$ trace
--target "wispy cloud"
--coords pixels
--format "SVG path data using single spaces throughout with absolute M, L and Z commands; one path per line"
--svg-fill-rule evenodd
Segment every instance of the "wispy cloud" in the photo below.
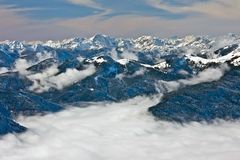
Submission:
M 219 18 L 230 19 L 238 19 L 239 21 L 240 14 L 239 9 L 240 11 L 240 1 L 238 0 L 227 0 L 229 1 L 221 0 L 199 1 L 191 4 L 190 2 L 190 5 L 185 5 L 175 6 L 164 3 L 164 1 L 162 0 L 146 0 L 147 3 L 152 6 L 156 8 L 163 9 L 169 11 L 173 13 L 178 13 L 195 12 L 204 14 L 212 16 Z
M 66 0 L 74 4 L 81 5 L 93 8 L 102 9 L 103 9 L 100 4 L 97 3 L 93 0 Z
M 170 92 L 178 90 L 178 89 L 186 86 L 190 86 L 202 83 L 209 82 L 217 81 L 218 80 L 223 77 L 225 73 L 229 70 L 229 66 L 225 65 L 223 65 L 218 68 L 209 68 L 205 70 L 204 70 L 197 75 L 191 78 L 187 79 L 182 79 L 175 81 L 165 81 L 161 80 L 160 79 L 159 84 L 157 87 L 162 90 L 167 90 L 165 91 Z
M 47 0 L 35 1 L 23 0 L 19 1 L 11 0 L 0 0 L 0 5 L 8 6 L 12 6 L 7 8 L 8 9 L 20 9 L 20 11 L 15 10 L 17 13 L 31 19 L 43 20 L 62 19 L 74 18 L 78 17 L 82 17 L 97 14 L 102 11 L 101 10 L 96 8 L 97 7 L 90 7 L 91 5 L 90 0 L 88 1 L 82 1 L 83 5 L 77 5 L 73 3 L 74 1 L 76 2 L 78 1 L 76 0 L 71 0 L 72 1 L 71 3 L 70 0 L 52 0 L 51 1 Z M 81 2 L 80 0 L 78 2 Z
M 120 1 L 98 0 L 50 0 L 35 1 L 23 0 L 19 1 L 11 0 L 0 0 L 0 18 L 2 21 L 0 29 L 1 36 L 0 40 L 11 39 L 31 40 L 60 39 L 79 36 L 91 36 L 94 34 L 101 33 L 119 37 L 136 37 L 142 35 L 151 35 L 163 37 L 175 35 L 198 34 L 209 34 L 214 35 L 225 34 L 230 32 L 239 33 L 240 18 L 240 1 L 236 0 L 185 0 L 181 1 L 173 0 L 169 1 L 157 0 L 140 0 L 136 1 L 124 0 Z
M 31 18 L 41 20 L 52 19 L 56 19 L 56 18 L 60 19 L 73 18 L 90 16 L 104 13 L 108 10 L 108 14 L 105 14 L 105 18 L 110 18 L 115 16 L 124 15 L 131 15 L 154 16 L 159 16 L 165 18 L 172 19 L 181 18 L 186 15 L 180 13 L 176 14 L 162 9 L 156 8 L 146 4 L 144 0 L 133 1 L 127 0 L 116 1 L 102 0 L 55 0 L 47 1 L 49 0 L 34 1 L 34 2 L 27 0 L 16 1 L 14 0 L 0 0 L 0 4 L 5 5 L 12 5 L 12 8 L 18 8 L 23 9 L 28 8 L 33 10 L 29 11 L 18 12 L 18 13 Z M 111 13 L 109 12 L 111 9 Z
M 213 35 L 226 34 L 232 32 L 239 33 L 239 29 L 240 21 L 226 20 L 216 19 L 212 17 L 207 17 L 203 16 L 197 17 L 190 17 L 182 19 L 166 19 L 159 17 L 146 16 L 128 15 L 116 16 L 108 19 L 104 19 L 99 15 L 93 16 L 80 18 L 63 21 L 58 21 L 58 25 L 66 27 L 72 30 L 78 30 L 84 33 L 85 37 L 93 34 L 100 33 L 106 34 L 119 37 L 137 37 L 143 35 L 150 35 L 162 37 L 167 37 L 175 35 L 181 36 L 191 34 L 200 35 L 204 35 L 208 34 Z
M 80 33 L 80 31 L 72 30 L 61 25 L 61 26 L 58 25 L 56 20 L 37 21 L 37 20 L 26 17 L 25 16 L 18 13 L 20 11 L 24 11 L 27 9 L 15 9 L 13 8 L 9 9 L 9 6 L 0 6 L 0 20 L 5 23 L 1 23 L 0 28 L 0 36 L 1 34 L 0 40 L 36 40 L 57 39 L 67 37 L 76 36 L 76 33 Z

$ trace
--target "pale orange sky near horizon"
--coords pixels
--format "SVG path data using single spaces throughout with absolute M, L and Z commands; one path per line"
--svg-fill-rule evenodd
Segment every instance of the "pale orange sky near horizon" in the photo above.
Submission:
M 43 0 L 43 3 L 26 0 L 19 1 L 9 0 L 0 0 L 0 40 L 36 40 L 61 39 L 73 37 L 89 37 L 99 33 L 109 35 L 115 37 L 137 37 L 143 35 L 149 35 L 161 37 L 182 36 L 191 34 L 196 35 L 211 35 L 216 36 L 231 33 L 240 34 L 240 0 L 231 0 L 227 1 L 221 0 L 183 0 L 181 3 L 175 0 L 138 0 L 134 1 L 124 0 L 120 3 L 115 2 L 108 0 L 55 0 L 49 1 Z M 50 4 L 44 4 L 45 1 Z M 53 4 L 56 4 L 54 9 Z

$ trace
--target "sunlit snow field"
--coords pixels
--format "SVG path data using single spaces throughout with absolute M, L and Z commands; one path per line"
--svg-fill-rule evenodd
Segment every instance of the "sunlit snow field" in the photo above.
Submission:
M 0 160 L 41 160 L 45 159 L 70 160 L 121 160 L 125 159 L 132 160 L 187 160 L 203 160 L 207 159 L 216 160 L 238 160 L 240 156 L 240 121 L 233 122 L 219 121 L 212 124 L 207 124 L 193 123 L 183 125 L 159 121 L 154 118 L 146 109 L 158 102 L 156 97 L 138 97 L 121 103 L 104 104 L 104 103 L 93 104 L 89 107 L 83 108 L 74 107 L 61 112 L 44 116 L 20 117 L 18 121 L 25 126 L 29 128 L 29 131 L 20 135 L 9 134 L 1 138 L 0 143 Z

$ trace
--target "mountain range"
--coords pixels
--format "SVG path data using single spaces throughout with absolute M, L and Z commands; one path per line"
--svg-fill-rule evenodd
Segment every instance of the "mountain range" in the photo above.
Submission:
M 36 41 L 32 42 L 18 41 L 4 41 L 0 42 L 0 134 L 25 132 L 28 129 L 15 121 L 19 115 L 30 116 L 38 114 L 42 115 L 52 112 L 58 112 L 76 103 L 81 107 L 85 107 L 92 102 L 118 102 L 127 100 L 137 96 L 148 96 L 161 95 L 159 99 L 159 104 L 151 107 L 147 110 L 157 119 L 180 123 L 186 123 L 194 121 L 205 121 L 210 123 L 218 119 L 233 120 L 240 118 L 240 74 L 239 70 L 240 60 L 240 36 L 233 34 L 218 37 L 198 36 L 175 37 L 164 39 L 148 36 L 143 36 L 135 39 L 127 38 L 115 38 L 99 34 L 89 38 L 73 38 L 60 41 Z

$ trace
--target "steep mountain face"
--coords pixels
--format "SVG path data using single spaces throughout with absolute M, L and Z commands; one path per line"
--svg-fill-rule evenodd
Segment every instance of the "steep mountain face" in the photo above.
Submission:
M 113 38 L 105 35 L 97 35 L 88 39 L 86 38 L 74 38 L 61 41 L 32 42 L 5 41 L 0 43 L 0 134 L 5 134 L 9 132 L 20 132 L 27 129 L 13 121 L 20 114 L 26 115 L 43 114 L 50 112 L 55 112 L 64 109 L 67 105 L 76 103 L 104 101 L 121 101 L 138 96 L 149 96 L 157 94 L 163 94 L 163 100 L 157 105 L 150 108 L 149 111 L 155 116 L 164 120 L 181 122 L 200 121 L 206 121 L 210 122 L 218 118 L 223 119 L 235 119 L 240 117 L 239 96 L 239 71 L 238 67 L 240 64 L 240 36 L 231 34 L 225 36 L 213 38 L 205 36 L 199 37 L 190 36 L 179 38 L 162 39 L 154 37 L 145 36 L 134 39 Z

